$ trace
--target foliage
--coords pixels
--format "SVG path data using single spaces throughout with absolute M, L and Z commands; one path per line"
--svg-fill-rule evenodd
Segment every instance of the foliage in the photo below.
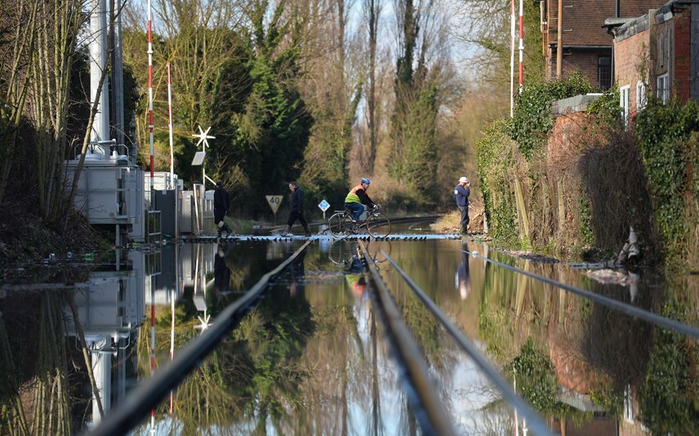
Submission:
M 564 416 L 570 407 L 557 400 L 558 384 L 553 365 L 547 356 L 535 349 L 533 340 L 530 336 L 520 350 L 519 355 L 506 365 L 505 370 L 510 377 L 515 377 L 517 381 L 517 391 L 537 410 L 547 415 Z
M 436 84 L 430 83 L 423 89 L 418 90 L 416 100 L 409 103 L 412 99 L 407 99 L 403 114 L 394 118 L 394 147 L 389 166 L 391 176 L 409 187 L 413 194 L 417 203 L 428 206 L 434 203 L 435 188 L 433 183 L 436 175 L 437 146 L 436 139 L 438 104 L 438 90 Z
M 686 338 L 683 334 L 665 329 L 659 329 L 648 366 L 645 380 L 639 391 L 639 405 L 642 422 L 655 434 L 699 434 L 699 384 L 696 377 L 694 366 L 699 356 L 696 343 Z M 687 305 L 671 298 L 662 309 L 662 315 L 683 322 L 688 322 L 689 309 Z
M 661 231 L 664 249 L 669 263 L 676 265 L 696 265 L 696 248 L 699 243 L 695 226 L 690 225 L 699 221 L 699 177 L 695 168 L 699 167 L 699 156 L 696 152 L 699 140 L 699 107 L 693 101 L 685 104 L 674 101 L 667 106 L 652 98 L 646 108 L 636 116 L 636 136 L 643 162 L 654 207 L 654 214 Z M 689 260 L 694 255 L 693 261 Z
M 486 130 L 485 137 L 477 142 L 479 172 L 482 176 L 480 180 L 490 231 L 494 238 L 503 244 L 512 245 L 517 243 L 519 236 L 514 195 L 511 188 L 513 179 L 512 169 L 515 165 L 514 153 L 517 146 L 507 137 L 507 120 L 499 120 L 490 125 Z
M 254 18 L 265 11 L 252 11 L 255 37 L 254 44 L 241 41 L 235 58 L 226 63 L 217 78 L 213 92 L 215 102 L 210 108 L 217 113 L 215 127 L 220 134 L 212 148 L 212 157 L 217 163 L 217 177 L 222 178 L 230 191 L 236 191 L 238 207 L 255 215 L 267 210 L 266 205 L 259 200 L 261 194 L 277 194 L 285 191 L 287 183 L 300 175 L 303 156 L 308 141 L 313 120 L 300 95 L 296 81 L 301 71 L 297 65 L 298 51 L 295 46 L 281 46 L 277 34 L 285 29 L 272 27 L 265 29 L 260 19 Z
M 580 232 L 582 236 L 582 242 L 586 245 L 591 245 L 595 242 L 592 225 L 592 218 L 591 207 L 589 199 L 585 195 L 581 195 L 578 197 L 579 201 L 580 221 L 581 227 Z
M 547 82 L 530 83 L 521 94 L 517 95 L 515 99 L 514 115 L 510 129 L 510 137 L 519 144 L 519 148 L 523 155 L 529 159 L 538 151 L 544 147 L 556 119 L 551 110 L 551 105 L 554 101 L 582 94 L 587 94 L 595 90 L 582 75 L 576 72 L 565 79 Z
M 620 126 L 623 122 L 619 105 L 620 98 L 618 90 L 615 87 L 614 89 L 604 92 L 601 97 L 593 101 L 588 105 L 587 112 L 590 115 L 596 116 L 596 119 L 601 123 L 610 126 Z

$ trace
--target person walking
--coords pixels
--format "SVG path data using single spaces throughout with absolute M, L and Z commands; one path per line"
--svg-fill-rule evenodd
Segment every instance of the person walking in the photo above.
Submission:
M 460 227 L 459 231 L 461 235 L 466 235 L 468 230 L 469 218 L 468 213 L 470 189 L 470 183 L 466 177 L 461 177 L 458 183 L 454 189 L 454 198 L 460 213 Z
M 222 179 L 216 182 L 217 186 L 214 193 L 214 218 L 217 228 L 219 239 L 222 235 L 224 229 L 229 236 L 233 231 L 225 221 L 225 217 L 229 208 L 229 197 L 227 192 L 223 185 Z
M 345 201 L 345 207 L 353 212 L 353 222 L 357 222 L 365 210 L 365 205 L 372 208 L 377 207 L 366 192 L 368 189 L 371 182 L 368 178 L 362 178 L 359 184 L 352 189 L 347 195 Z
M 302 189 L 298 187 L 297 182 L 293 181 L 289 183 L 289 188 L 291 192 L 291 208 L 287 222 L 286 233 L 287 236 L 291 235 L 291 229 L 296 220 L 298 219 L 304 228 L 306 238 L 311 236 L 309 225 L 304 216 L 304 194 Z

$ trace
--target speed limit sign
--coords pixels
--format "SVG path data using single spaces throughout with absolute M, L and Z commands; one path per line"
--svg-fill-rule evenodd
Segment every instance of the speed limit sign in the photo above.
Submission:
M 277 211 L 279 208 L 282 201 L 283 197 L 282 195 L 267 195 L 266 197 L 267 201 L 271 208 L 274 214 L 276 215 Z

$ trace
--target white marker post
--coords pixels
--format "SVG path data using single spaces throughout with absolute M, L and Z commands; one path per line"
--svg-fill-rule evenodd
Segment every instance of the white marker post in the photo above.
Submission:
M 330 205 L 325 199 L 321 201 L 318 206 L 323 212 L 323 218 L 325 221 L 326 217 L 325 214 L 327 210 L 330 206 Z
M 283 196 L 281 195 L 266 195 L 266 199 L 272 210 L 274 215 L 274 223 L 276 226 L 276 215 L 283 198 Z

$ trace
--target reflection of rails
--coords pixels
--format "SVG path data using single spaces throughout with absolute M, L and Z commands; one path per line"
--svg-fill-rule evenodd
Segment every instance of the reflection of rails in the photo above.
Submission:
M 138 386 L 129 396 L 129 400 L 124 402 L 109 415 L 89 434 L 93 436 L 100 435 L 127 434 L 130 430 L 142 423 L 144 417 L 150 413 L 187 375 L 191 373 L 231 330 L 239 325 L 242 320 L 260 299 L 266 290 L 303 252 L 311 244 L 310 239 L 288 258 L 273 270 L 267 273 L 244 295 L 228 306 L 216 318 L 211 326 L 181 349 L 173 361 L 163 369 L 157 372 L 149 379 Z
M 444 409 L 429 378 L 427 366 L 413 336 L 403 321 L 399 309 L 391 296 L 363 242 L 358 242 L 371 276 L 375 291 L 371 294 L 377 313 L 382 321 L 396 359 L 403 367 L 409 385 L 415 395 L 408 395 L 412 402 L 424 434 L 436 434 L 445 435 L 454 434 L 454 430 L 444 414 Z M 521 397 L 517 395 L 504 378 L 465 336 L 437 307 L 400 267 L 384 251 L 383 255 L 394 268 L 403 278 L 427 308 L 444 327 L 462 349 L 466 352 L 500 392 L 505 400 L 524 416 L 534 433 L 538 435 L 553 435 L 544 422 Z
M 512 266 L 504 264 L 488 258 L 481 256 L 474 251 L 471 255 L 484 261 L 509 269 L 520 274 L 528 276 L 560 288 L 577 295 L 597 303 L 619 311 L 631 316 L 675 331 L 680 333 L 699 338 L 699 329 L 687 325 L 677 321 L 620 301 L 594 293 L 577 288 Z

